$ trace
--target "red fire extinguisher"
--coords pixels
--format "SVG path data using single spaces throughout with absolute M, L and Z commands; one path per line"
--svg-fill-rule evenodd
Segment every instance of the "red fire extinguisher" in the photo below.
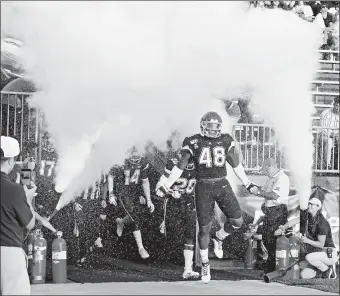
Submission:
M 290 237 L 289 238 L 289 266 L 291 266 L 299 260 L 300 251 L 300 247 L 299 240 L 294 234 Z M 287 272 L 287 278 L 290 279 L 300 279 L 300 269 L 299 264 L 295 264 L 294 267 Z
M 40 229 L 36 230 L 36 237 L 33 244 L 33 260 L 32 264 L 31 283 L 34 284 L 40 284 L 45 283 L 46 269 L 46 261 L 47 245 L 46 241 L 43 237 L 43 236 Z
M 62 233 L 61 231 L 57 231 L 57 235 L 58 237 L 53 241 L 52 246 L 52 279 L 53 283 L 66 283 L 67 281 L 67 252 L 66 243 L 64 239 L 62 237 Z
M 289 263 L 289 255 L 288 257 L 289 249 L 289 241 L 285 235 L 283 233 L 276 241 L 276 264 L 275 269 L 277 270 L 282 269 L 287 267 Z

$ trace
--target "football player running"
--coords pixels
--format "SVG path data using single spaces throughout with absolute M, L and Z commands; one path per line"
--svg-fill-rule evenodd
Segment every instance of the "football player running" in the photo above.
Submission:
M 166 226 L 167 206 L 169 207 L 168 200 L 169 202 L 170 195 L 175 199 L 171 199 L 170 202 L 174 204 L 174 208 L 180 208 L 181 215 L 179 218 L 184 220 L 184 233 L 185 237 L 184 250 L 183 252 L 185 264 L 183 276 L 183 279 L 197 279 L 200 273 L 193 271 L 194 240 L 196 233 L 196 213 L 194 201 L 194 190 L 196 182 L 195 178 L 194 163 L 190 162 L 185 168 L 181 177 L 171 186 L 171 190 L 164 200 L 164 220 L 162 224 L 163 231 L 166 231 Z M 179 158 L 168 159 L 164 172 L 156 186 L 156 191 L 162 184 L 170 174 L 172 169 L 178 162 L 181 155 L 179 152 Z M 172 214 L 176 215 L 177 213 L 170 212 L 170 216 Z
M 228 222 L 224 224 L 224 229 L 220 229 L 216 235 L 221 244 L 226 237 L 241 227 L 243 223 L 242 212 L 237 199 L 226 177 L 227 173 L 226 168 L 226 161 L 231 165 L 236 175 L 251 194 L 257 192 L 258 188 L 255 184 L 251 183 L 246 175 L 243 167 L 239 162 L 239 157 L 235 150 L 235 143 L 233 139 L 229 134 L 221 132 L 222 126 L 222 120 L 219 114 L 215 112 L 208 112 L 201 118 L 200 127 L 201 132 L 192 136 L 185 138 L 181 149 L 182 155 L 177 165 L 173 167 L 169 176 L 156 191 L 157 195 L 161 197 L 170 192 L 172 186 L 182 175 L 185 169 L 192 159 L 195 166 L 195 174 L 197 182 L 195 189 L 195 197 L 197 216 L 199 227 L 198 241 L 200 249 L 200 254 L 202 263 L 201 278 L 204 283 L 208 283 L 211 279 L 208 252 L 208 247 L 210 239 L 209 235 L 211 228 L 215 200 L 222 211 L 228 219 Z
M 124 218 L 116 218 L 117 228 L 117 233 L 118 237 L 122 236 L 125 225 L 133 225 L 134 229 L 133 233 L 138 249 L 140 255 L 143 259 L 147 259 L 149 256 L 143 245 L 141 231 L 139 225 L 139 218 L 142 205 L 146 204 L 152 214 L 154 210 L 154 205 L 151 200 L 150 185 L 149 181 L 150 165 L 147 160 L 140 155 L 134 146 L 129 156 L 122 167 L 114 167 L 111 171 L 108 178 L 109 200 L 109 204 L 117 205 L 117 198 L 114 194 L 114 185 L 118 185 L 117 193 L 118 191 L 118 199 L 126 214 Z

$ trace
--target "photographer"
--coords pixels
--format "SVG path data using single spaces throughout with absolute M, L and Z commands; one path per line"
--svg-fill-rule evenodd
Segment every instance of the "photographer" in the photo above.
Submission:
M 1 230 L 1 295 L 30 295 L 30 284 L 26 264 L 26 256 L 23 249 L 24 231 L 25 228 L 29 230 L 33 229 L 36 217 L 32 205 L 32 200 L 36 193 L 36 187 L 33 183 L 31 189 L 10 181 L 8 175 L 12 170 L 15 164 L 15 158 L 20 154 L 20 150 L 18 141 L 10 137 L 1 136 Z
M 264 267 L 264 273 L 268 273 L 275 270 L 276 240 L 275 232 L 279 229 L 280 225 L 284 225 L 287 221 L 288 215 L 288 211 L 286 201 L 288 199 L 290 183 L 288 176 L 282 170 L 278 168 L 275 159 L 269 158 L 263 162 L 262 170 L 269 178 L 265 185 L 259 189 L 256 195 L 265 199 L 265 201 L 261 209 L 265 215 L 256 223 L 258 224 L 263 221 L 263 232 L 262 237 L 265 248 L 268 250 L 268 258 Z
M 318 278 L 330 278 L 332 270 L 331 268 L 337 260 L 337 251 L 333 242 L 330 225 L 321 212 L 322 204 L 319 199 L 315 197 L 309 200 L 308 209 L 308 236 L 302 236 L 302 241 L 306 244 L 306 249 L 308 253 L 305 258 L 307 262 L 311 265 L 316 268 L 316 272 L 315 276 Z M 304 272 L 302 272 L 300 276 L 304 277 Z

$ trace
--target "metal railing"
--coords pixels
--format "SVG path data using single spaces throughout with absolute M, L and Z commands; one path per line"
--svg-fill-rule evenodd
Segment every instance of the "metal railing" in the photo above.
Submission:
M 233 127 L 233 136 L 238 145 L 240 158 L 242 164 L 247 171 L 259 171 L 264 160 L 269 157 L 274 158 L 281 169 L 289 170 L 289 165 L 285 156 L 284 147 L 284 143 L 279 143 L 275 136 L 275 130 L 270 125 L 256 124 L 238 124 Z M 312 130 L 314 151 L 313 160 L 313 172 L 332 173 L 339 173 L 339 130 L 336 128 L 313 126 Z
M 30 99 L 31 93 L 1 92 L 0 116 L 1 118 L 1 135 L 10 136 L 15 138 L 19 141 L 21 152 L 20 157 L 20 161 L 29 156 L 33 156 L 37 159 L 37 148 L 32 144 L 38 142 L 39 134 L 39 124 L 40 112 L 30 106 Z

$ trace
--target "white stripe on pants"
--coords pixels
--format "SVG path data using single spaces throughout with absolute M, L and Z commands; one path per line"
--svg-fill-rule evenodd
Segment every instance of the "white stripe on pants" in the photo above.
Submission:
M 23 249 L 18 247 L 9 247 L 1 246 L 1 295 L 30 295 L 31 290 L 30 287 L 30 283 L 26 264 L 27 262 L 25 253 Z

